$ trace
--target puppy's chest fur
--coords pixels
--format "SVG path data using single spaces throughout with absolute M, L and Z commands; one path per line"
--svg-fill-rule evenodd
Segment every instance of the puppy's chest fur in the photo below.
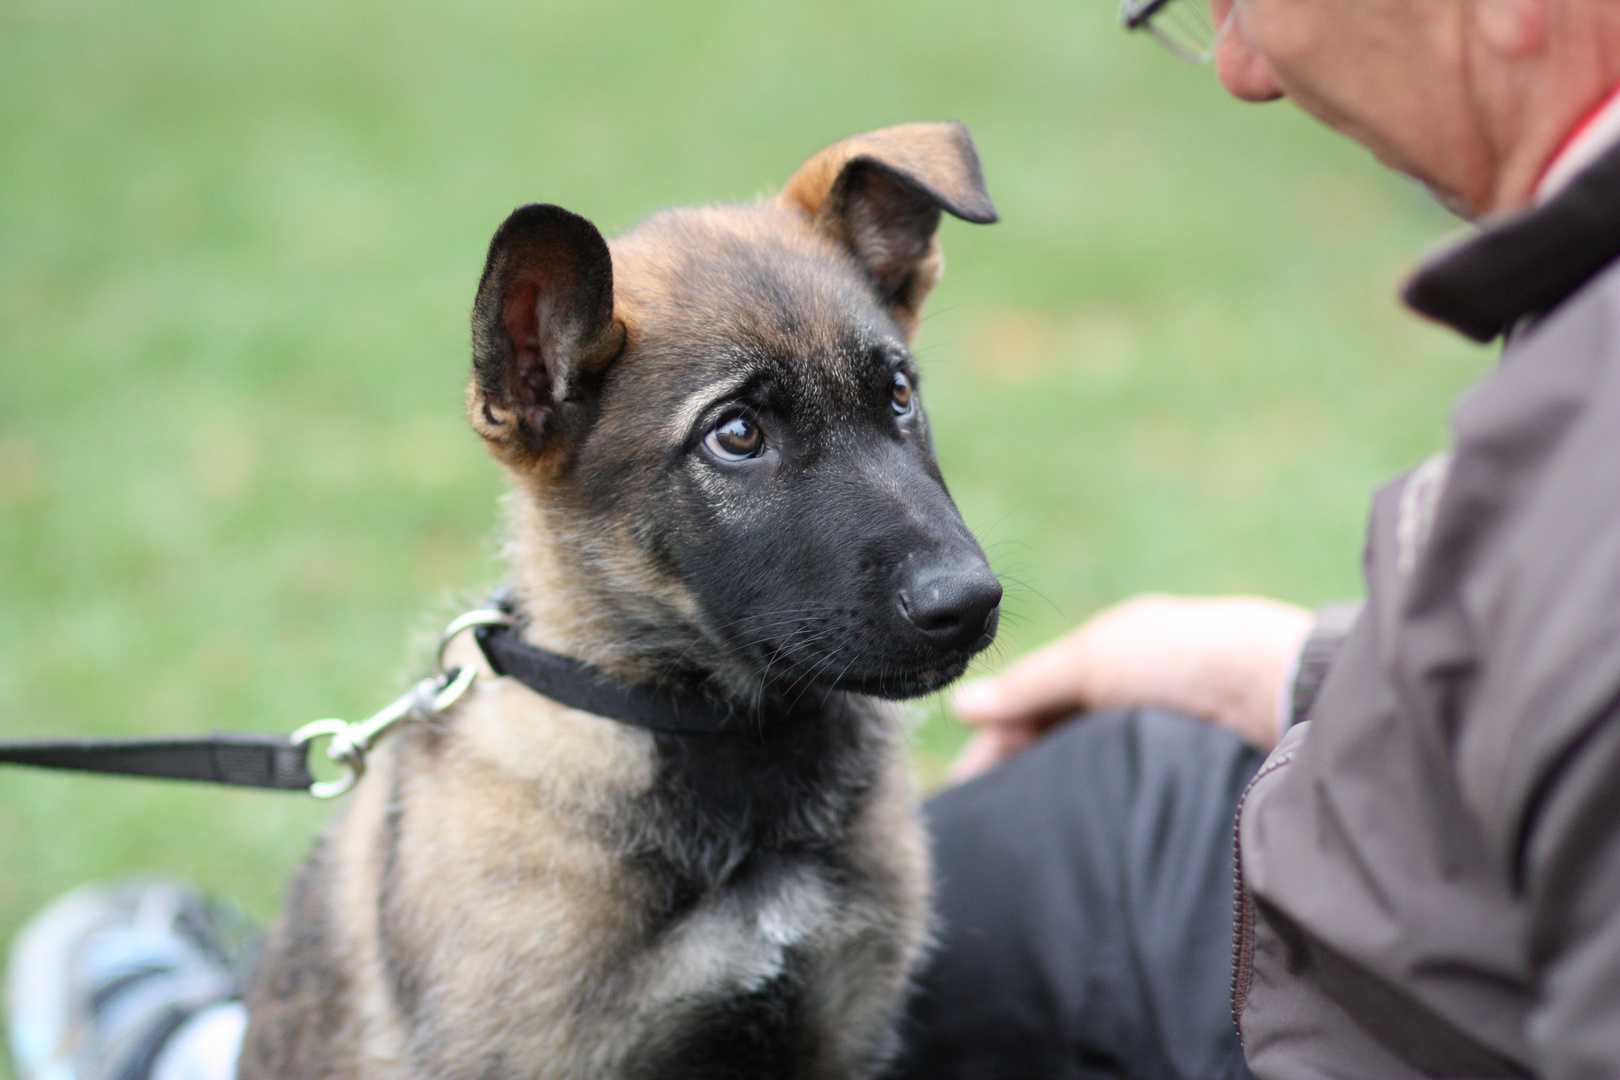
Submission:
M 253 1022 L 241 1075 L 269 1075 L 254 1063 L 275 1061 L 278 1076 L 501 1077 L 836 1077 L 868 1075 L 887 1054 L 895 1003 L 920 946 L 926 920 L 925 867 L 893 719 L 868 702 L 835 694 L 828 709 L 768 738 L 663 736 L 562 710 L 504 683 L 488 685 L 446 731 L 417 730 L 363 786 L 352 809 L 305 867 L 252 1005 Z M 290 1074 L 284 1037 L 302 1042 Z M 326 1033 L 311 1032 L 310 1014 L 324 1017 Z

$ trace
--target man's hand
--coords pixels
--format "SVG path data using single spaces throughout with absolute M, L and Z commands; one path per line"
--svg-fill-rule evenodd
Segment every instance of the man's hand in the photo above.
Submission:
M 1284 680 L 1313 625 L 1312 612 L 1294 605 L 1253 597 L 1189 598 L 1146 594 L 1103 611 L 1074 631 L 1027 656 L 995 676 L 962 686 L 953 697 L 953 706 L 962 720 L 979 728 L 951 769 L 951 778 L 958 781 L 979 774 L 1027 745 L 1057 722 L 1082 710 L 1149 704 L 1175 709 L 1230 728 L 1265 751 L 1278 741 L 1277 713 Z

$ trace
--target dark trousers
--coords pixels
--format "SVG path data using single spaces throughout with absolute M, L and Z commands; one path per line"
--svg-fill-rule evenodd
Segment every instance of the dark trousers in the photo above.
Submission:
M 923 973 L 908 1021 L 906 1055 L 896 1075 L 906 1080 L 1136 1078 L 1206 1080 L 1248 1076 L 1230 1014 L 1233 824 L 1237 800 L 1262 759 L 1260 753 L 1229 732 L 1166 711 L 1135 709 L 1080 717 L 988 774 L 935 796 L 926 809 L 936 863 L 937 944 Z

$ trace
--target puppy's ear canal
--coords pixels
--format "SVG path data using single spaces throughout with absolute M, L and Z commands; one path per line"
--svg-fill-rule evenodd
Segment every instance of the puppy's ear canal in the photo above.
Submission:
M 469 418 L 497 456 L 513 465 L 528 464 L 576 436 L 599 375 L 624 346 L 624 328 L 614 317 L 611 256 L 602 235 L 588 220 L 551 204 L 532 204 L 512 212 L 491 241 L 472 316 L 473 378 L 469 393 Z
M 804 164 L 785 186 L 777 203 L 806 213 L 823 232 L 848 249 L 867 272 L 883 301 L 889 306 L 908 333 L 915 329 L 924 299 L 939 279 L 944 264 L 935 234 L 942 211 L 976 224 L 995 223 L 997 214 L 984 183 L 976 147 L 966 127 L 958 123 L 906 124 L 856 136 L 826 147 Z

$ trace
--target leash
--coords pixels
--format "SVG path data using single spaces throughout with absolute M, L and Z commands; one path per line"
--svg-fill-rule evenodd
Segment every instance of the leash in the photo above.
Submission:
M 0 742 L 0 763 L 32 765 L 36 767 L 157 778 L 194 780 L 237 786 L 290 790 L 309 790 L 317 783 L 306 763 L 307 748 L 284 736 L 218 733 L 206 738 Z
M 307 723 L 289 735 L 218 733 L 205 737 L 0 742 L 0 763 L 145 778 L 198 781 L 252 788 L 304 791 L 317 798 L 330 799 L 348 792 L 365 772 L 367 752 L 402 722 L 436 718 L 457 703 L 478 679 L 475 666 L 446 668 L 446 650 L 453 639 L 470 628 L 491 669 L 566 707 L 667 734 L 719 735 L 752 719 L 724 707 L 702 694 L 620 682 L 586 663 L 535 647 L 522 639 L 514 595 L 503 588 L 484 607 L 462 614 L 444 629 L 437 652 L 437 671 L 368 719 L 356 723 L 330 717 Z M 335 779 L 318 780 L 309 767 L 309 755 L 321 739 L 329 739 L 324 756 L 341 770 Z
M 357 723 L 331 718 L 312 721 L 288 735 L 216 733 L 209 736 L 145 739 L 58 740 L 0 742 L 0 764 L 16 764 L 55 769 L 160 779 L 200 781 L 232 786 L 302 791 L 326 800 L 348 792 L 364 773 L 367 752 L 402 720 L 434 718 L 458 702 L 477 678 L 476 667 L 445 669 L 445 652 L 451 640 L 468 628 L 515 623 L 515 616 L 492 601 L 492 605 L 463 614 L 449 624 L 441 638 L 437 656 L 438 673 L 424 679 L 372 717 Z M 341 772 L 331 780 L 318 780 L 308 765 L 311 750 L 320 739 L 329 739 L 325 755 Z

